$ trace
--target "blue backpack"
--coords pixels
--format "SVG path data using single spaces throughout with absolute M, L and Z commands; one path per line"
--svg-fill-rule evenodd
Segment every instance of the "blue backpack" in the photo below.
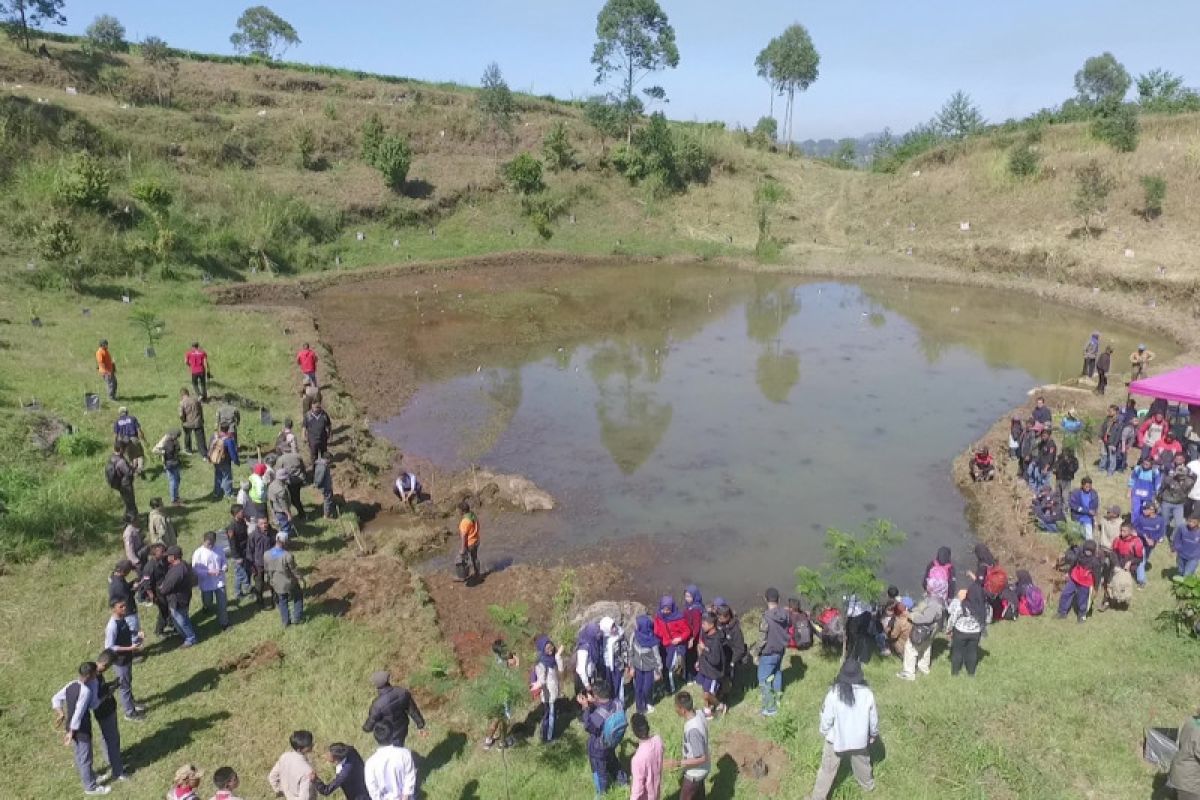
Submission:
M 626 715 L 623 709 L 619 707 L 611 712 L 600 708 L 600 713 L 604 717 L 604 721 L 600 736 L 601 742 L 606 749 L 615 749 L 624 739 L 627 729 L 627 722 Z

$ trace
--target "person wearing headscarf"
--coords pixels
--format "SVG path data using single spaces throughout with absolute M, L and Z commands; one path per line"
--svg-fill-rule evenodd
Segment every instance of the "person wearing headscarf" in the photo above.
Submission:
M 676 673 L 683 676 L 689 641 L 691 637 L 691 629 L 684 612 L 678 609 L 672 596 L 664 595 L 660 600 L 658 613 L 654 622 L 654 632 L 659 638 L 664 650 L 664 662 L 671 693 L 676 692 Z
M 949 616 L 947 624 L 951 639 L 951 675 L 958 675 L 964 665 L 969 676 L 975 676 L 979 655 L 979 644 L 991 613 L 981 582 L 975 580 L 968 588 L 960 590 L 949 606 Z
M 1086 344 L 1083 353 L 1083 369 L 1082 374 L 1084 377 L 1091 378 L 1095 375 L 1096 363 L 1100 353 L 1100 336 L 1099 332 L 1093 332 L 1090 338 Z
M 718 626 L 723 636 L 726 659 L 726 668 L 730 689 L 738 688 L 743 665 L 752 663 L 741 626 L 740 620 L 727 603 L 721 602 L 715 606 L 715 610 Z
M 874 606 L 856 595 L 851 595 L 847 600 L 846 623 L 846 655 L 863 663 L 868 663 L 877 646 L 873 630 L 875 619 Z
M 602 660 L 605 678 L 613 689 L 613 696 L 624 708 L 625 702 L 625 673 L 629 658 L 628 643 L 621 627 L 610 617 L 605 617 L 600 620 L 599 625 L 603 638 Z
M 690 637 L 688 642 L 686 678 L 693 679 L 697 673 L 697 649 L 701 634 L 701 621 L 707 610 L 704 604 L 701 592 L 697 585 L 692 584 L 685 587 L 683 598 L 683 612 L 690 631 Z
M 1016 585 L 1015 590 L 1018 597 L 1018 615 L 1023 616 L 1036 616 L 1041 614 L 1044 607 L 1044 600 L 1041 590 L 1034 583 L 1031 575 L 1027 570 L 1021 569 L 1016 572 Z
M 583 626 L 578 634 L 575 651 L 576 660 L 575 669 L 577 694 L 583 694 L 592 692 L 595 681 L 602 676 L 603 662 L 603 634 L 598 624 L 593 622 Z
M 812 800 L 826 800 L 843 759 L 849 758 L 854 776 L 865 793 L 875 789 L 869 749 L 879 735 L 878 711 L 874 695 L 864 679 L 861 663 L 854 659 L 846 659 L 825 698 L 820 718 L 820 731 L 825 739 L 821 762 L 811 796 Z
M 548 742 L 553 741 L 555 730 L 555 705 L 560 695 L 559 676 L 564 667 L 561 651 L 546 635 L 538 636 L 535 642 L 537 657 L 534 663 L 533 675 L 534 681 L 530 692 L 543 706 L 543 715 L 540 728 L 540 735 L 543 741 Z
M 984 544 L 980 543 L 975 546 L 974 551 L 977 561 L 977 567 L 974 576 L 977 581 L 981 582 L 986 574 L 988 568 L 997 565 L 997 560 L 988 547 Z
M 1065 619 L 1070 611 L 1074 608 L 1079 623 L 1085 622 L 1090 606 L 1091 594 L 1101 583 L 1102 562 L 1097 555 L 1096 541 L 1088 540 L 1079 548 L 1068 573 L 1068 579 L 1061 596 L 1058 608 L 1058 619 Z
M 950 547 L 943 546 L 938 548 L 935 557 L 927 566 L 924 574 L 923 589 L 930 592 L 930 581 L 934 578 L 939 579 L 938 585 L 939 591 L 943 591 L 943 586 L 945 594 L 938 594 L 944 606 L 956 591 L 954 567 Z
M 663 676 L 663 662 L 660 648 L 661 642 L 654 629 L 654 622 L 647 614 L 640 614 L 635 621 L 635 631 L 630 647 L 630 665 L 632 669 L 636 710 L 640 713 L 653 713 L 654 708 L 651 704 L 655 682 Z

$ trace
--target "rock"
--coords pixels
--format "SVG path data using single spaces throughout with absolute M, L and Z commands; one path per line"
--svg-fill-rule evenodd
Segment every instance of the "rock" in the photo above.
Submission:
M 633 601 L 599 601 L 589 606 L 574 618 L 573 622 L 580 627 L 589 623 L 597 622 L 604 617 L 612 617 L 619 625 L 627 630 L 631 630 L 637 616 L 647 613 L 647 609 L 643 604 Z
M 480 482 L 495 483 L 500 499 L 526 511 L 552 510 L 555 506 L 555 501 L 551 495 L 538 487 L 531 481 L 519 475 L 509 474 L 498 474 L 480 470 L 475 476 Z
M 63 420 L 55 416 L 46 414 L 38 414 L 30 423 L 30 443 L 35 449 L 44 454 L 48 454 L 54 451 L 58 439 L 73 432 L 70 425 Z
M 761 780 L 768 776 L 769 768 L 762 758 L 755 758 L 748 766 L 748 771 L 750 775 L 756 779 Z

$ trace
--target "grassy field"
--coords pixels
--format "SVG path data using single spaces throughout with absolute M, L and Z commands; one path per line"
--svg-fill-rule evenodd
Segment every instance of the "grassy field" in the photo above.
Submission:
M 102 462 L 116 403 L 85 415 L 82 395 L 102 391 L 92 356 L 99 337 L 111 340 L 123 398 L 153 440 L 173 425 L 186 345 L 198 338 L 211 355 L 215 389 L 245 398 L 243 442 L 272 442 L 277 428 L 258 425 L 257 407 L 296 414 L 294 348 L 315 333 L 304 316 L 211 305 L 200 278 L 277 280 L 249 269 L 266 255 L 281 272 L 326 270 L 524 249 L 600 254 L 749 256 L 756 234 L 752 195 L 767 173 L 790 187 L 775 224 L 786 265 L 891 264 L 928 259 L 949 277 L 964 271 L 1135 293 L 1137 303 L 1174 294 L 1195 304 L 1200 122 L 1196 117 L 1148 118 L 1139 152 L 1119 157 L 1089 140 L 1081 126 L 1053 126 L 1043 135 L 1043 175 L 1026 184 L 1005 175 L 1003 139 L 991 136 L 924 159 L 896 177 L 846 171 L 745 148 L 734 133 L 701 132 L 718 162 L 712 182 L 655 200 L 600 166 L 602 148 L 574 106 L 524 96 L 515 145 L 497 147 L 485 135 L 468 89 L 187 60 L 181 65 L 173 109 L 129 100 L 150 76 L 136 55 L 94 64 L 70 44 L 50 43 L 54 61 L 41 61 L 0 41 L 0 71 L 5 75 L 0 234 L 9 246 L 0 257 L 0 389 L 5 444 L 0 452 L 0 759 L 8 798 L 71 797 L 79 790 L 69 757 L 50 725 L 49 698 L 101 644 L 107 572 L 120 553 L 119 500 L 103 483 Z M 483 721 L 469 718 L 423 585 L 385 552 L 368 560 L 350 556 L 336 525 L 306 525 L 298 558 L 313 577 L 307 624 L 281 633 L 275 613 L 234 612 L 235 626 L 223 635 L 204 617 L 201 646 L 184 652 L 157 645 L 135 670 L 137 694 L 151 707 L 148 721 L 121 730 L 135 779 L 113 796 L 159 799 L 179 763 L 237 767 L 247 800 L 269 797 L 265 774 L 294 728 L 311 728 L 322 746 L 338 739 L 373 749 L 359 727 L 372 693 L 365 676 L 387 663 L 430 698 L 431 737 L 412 739 L 429 799 L 587 797 L 591 783 L 577 726 L 552 748 L 526 744 L 504 755 L 479 750 Z M 885 751 L 877 769 L 880 798 L 1125 798 L 1150 796 L 1155 782 L 1137 752 L 1145 725 L 1175 726 L 1192 709 L 1199 686 L 1193 642 L 1154 631 L 1150 620 L 1170 603 L 1163 580 L 1156 580 L 1129 612 L 1101 614 L 1084 626 L 1044 619 L 999 626 L 989 636 L 979 677 L 950 679 L 944 654 L 929 679 L 911 685 L 894 679 L 895 663 L 871 664 L 867 674 L 880 700 Z M 815 655 L 791 664 L 782 714 L 764 723 L 752 695 L 713 725 L 716 769 L 710 797 L 801 797 L 810 789 L 821 747 L 815 719 L 836 665 Z M 96 150 L 114 179 L 104 208 L 71 212 L 89 259 L 125 258 L 156 231 L 150 215 L 122 210 L 136 181 L 155 178 L 174 194 L 168 217 L 182 245 L 165 267 L 138 257 L 75 294 L 47 277 L 33 246 L 43 220 L 54 213 L 55 176 L 81 142 Z M 537 236 L 495 177 L 497 165 L 522 149 L 537 149 L 547 128 L 565 119 L 580 150 L 582 169 L 550 177 L 551 190 L 572 195 L 575 220 L 561 219 L 549 244 Z M 412 140 L 417 156 L 405 191 L 393 194 L 358 157 L 357 130 L 373 110 Z M 1094 156 L 1119 177 L 1107 234 L 1093 241 L 1073 237 L 1071 168 Z M 187 551 L 226 519 L 226 503 L 209 501 L 211 467 L 194 458 L 183 471 L 184 509 L 172 511 Z M 1135 218 L 1141 173 L 1169 174 L 1167 211 L 1153 224 Z M 326 392 L 342 449 L 366 444 L 355 407 L 336 387 Z M 42 411 L 77 431 L 51 454 L 27 444 L 38 414 L 22 407 L 36 399 Z M 363 573 L 393 595 L 375 615 L 358 616 L 342 584 Z M 128 314 L 150 309 L 166 323 L 153 361 Z M 312 129 L 325 168 L 305 171 L 294 164 L 300 130 Z M 680 724 L 665 703 L 650 722 L 678 752 Z M 156 467 L 137 488 L 140 503 L 167 490 Z M 386 464 L 387 452 L 358 450 L 366 479 Z M 773 767 L 764 780 L 750 774 L 756 756 Z M 858 797 L 853 781 L 839 785 L 835 798 Z M 1101 483 L 1105 501 L 1121 487 Z

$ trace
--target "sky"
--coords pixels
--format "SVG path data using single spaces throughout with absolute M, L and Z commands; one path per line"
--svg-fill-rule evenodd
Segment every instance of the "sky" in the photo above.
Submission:
M 754 59 L 767 42 L 795 21 L 806 26 L 821 57 L 819 80 L 796 102 L 795 139 L 856 136 L 889 128 L 900 133 L 929 118 L 956 89 L 968 91 L 991 122 L 1025 115 L 1073 96 L 1073 76 L 1087 57 L 1109 50 L 1135 75 L 1161 66 L 1185 77 L 1189 86 L 1200 86 L 1200 3 L 1195 0 L 1003 0 L 829 0 L 819 3 L 796 0 L 658 0 L 674 26 L 681 57 L 679 67 L 656 76 L 670 98 L 663 110 L 674 120 L 718 120 L 750 126 L 769 111 L 769 87 L 755 75 Z M 268 0 L 270 7 L 294 26 L 303 42 L 286 54 L 288 59 L 422 79 L 477 85 L 487 63 L 496 60 L 513 89 L 571 99 L 597 94 L 590 58 L 595 38 L 595 18 L 604 0 L 448 0 L 418 3 L 405 0 Z M 118 16 L 133 42 L 155 34 L 176 47 L 216 53 L 232 53 L 229 36 L 249 0 L 170 0 L 66 0 L 67 32 L 78 33 L 100 12 Z

